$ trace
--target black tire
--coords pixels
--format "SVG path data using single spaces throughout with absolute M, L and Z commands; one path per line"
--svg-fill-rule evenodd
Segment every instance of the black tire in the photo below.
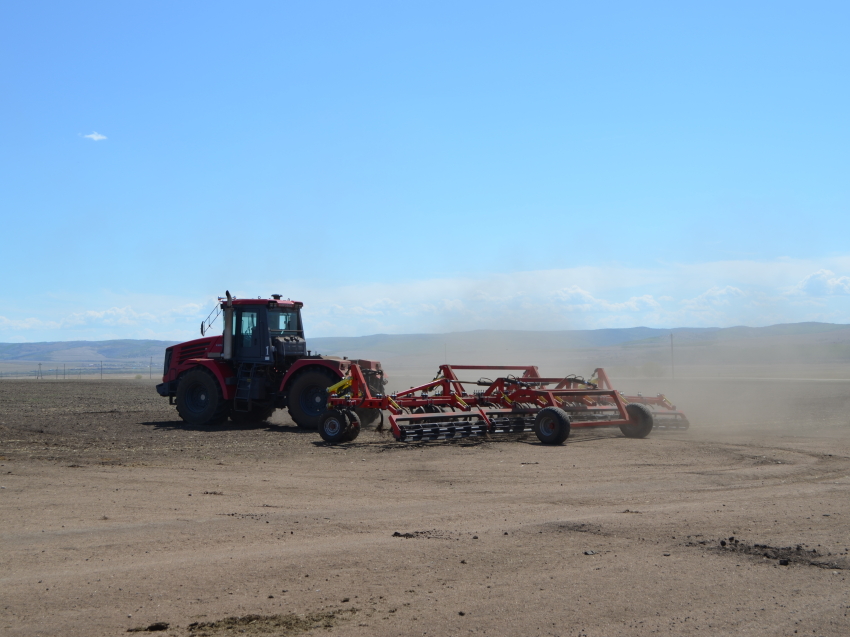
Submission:
M 319 420 L 318 427 L 319 433 L 322 439 L 330 444 L 338 444 L 346 441 L 349 429 L 349 420 L 343 412 L 335 409 L 331 409 L 324 412 Z
M 628 403 L 625 408 L 629 418 L 636 424 L 620 425 L 620 429 L 624 436 L 631 438 L 646 438 L 652 430 L 654 425 L 654 420 L 652 412 L 647 406 L 639 403 Z
M 571 427 L 569 417 L 566 412 L 559 408 L 555 407 L 547 407 L 540 410 L 535 419 L 534 430 L 541 443 L 551 445 L 558 445 L 563 443 L 569 436 Z
M 326 389 L 338 381 L 339 377 L 335 376 L 329 371 L 313 368 L 300 373 L 292 382 L 288 397 L 289 413 L 295 423 L 299 428 L 310 429 L 316 429 L 327 409 L 328 395 Z
M 194 368 L 181 377 L 176 394 L 176 402 L 178 414 L 188 424 L 196 426 L 207 426 L 220 424 L 228 417 L 229 405 L 224 399 L 220 385 L 216 378 L 210 372 L 203 368 Z
M 262 406 L 260 407 L 254 406 L 250 412 L 240 412 L 231 410 L 230 417 L 231 421 L 238 424 L 249 424 L 258 423 L 266 421 L 271 417 L 275 410 L 275 406 Z
M 344 441 L 349 442 L 357 438 L 361 431 L 361 421 L 358 415 L 355 411 L 348 411 L 344 413 L 347 417 L 349 426 L 344 436 Z

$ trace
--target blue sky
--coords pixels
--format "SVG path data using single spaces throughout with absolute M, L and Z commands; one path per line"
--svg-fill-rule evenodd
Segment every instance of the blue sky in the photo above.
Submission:
M 0 341 L 193 337 L 218 295 L 258 296 L 276 292 L 304 301 L 309 336 L 449 331 L 485 328 L 536 329 L 757 325 L 808 320 L 850 323 L 850 47 L 846 46 L 850 7 L 846 2 L 247 2 L 32 2 L 0 6 L 0 211 L 3 231 Z

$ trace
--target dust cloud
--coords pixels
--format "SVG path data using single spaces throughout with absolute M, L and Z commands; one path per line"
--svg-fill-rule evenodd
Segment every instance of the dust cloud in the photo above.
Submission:
M 821 324 L 801 324 L 759 328 L 733 328 L 722 330 L 684 329 L 674 330 L 672 351 L 668 332 L 660 336 L 655 329 L 537 332 L 485 330 L 444 334 L 384 335 L 346 339 L 313 339 L 321 351 L 380 360 L 389 378 L 389 391 L 404 389 L 430 381 L 443 363 L 489 365 L 536 365 L 543 376 L 579 375 L 589 379 L 597 367 L 605 368 L 618 390 L 652 396 L 662 393 L 688 415 L 693 435 L 785 434 L 789 435 L 850 436 L 850 326 Z M 494 374 L 467 372 L 468 380 Z M 645 333 L 656 335 L 641 339 Z

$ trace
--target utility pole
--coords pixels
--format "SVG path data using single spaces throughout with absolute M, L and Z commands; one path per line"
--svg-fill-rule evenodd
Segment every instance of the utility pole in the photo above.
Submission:
M 150 357 L 149 374 L 149 379 L 152 379 L 152 356 Z
M 43 378 L 41 370 L 41 363 L 38 364 L 37 379 L 41 379 Z
M 675 362 L 674 351 L 673 338 L 673 334 L 671 331 L 670 336 L 671 359 L 672 380 L 675 380 Z
M 103 378 L 103 361 L 101 361 L 100 364 L 100 375 L 101 381 Z
M 66 378 L 66 364 L 63 363 L 63 380 L 67 379 Z

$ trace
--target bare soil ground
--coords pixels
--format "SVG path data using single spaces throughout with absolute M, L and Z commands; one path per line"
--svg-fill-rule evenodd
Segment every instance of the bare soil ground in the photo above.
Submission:
M 148 381 L 4 381 L 0 385 L 0 631 L 3 635 L 118 635 L 137 629 L 163 635 L 562 635 L 849 635 L 850 625 L 850 383 L 791 381 L 629 381 L 628 390 L 663 391 L 691 415 L 689 432 L 658 432 L 643 440 L 626 439 L 616 430 L 577 430 L 562 447 L 542 447 L 533 436 L 453 443 L 401 444 L 374 432 L 365 432 L 352 444 L 328 448 L 315 433 L 302 433 L 279 411 L 268 424 L 198 429 L 184 425 Z

